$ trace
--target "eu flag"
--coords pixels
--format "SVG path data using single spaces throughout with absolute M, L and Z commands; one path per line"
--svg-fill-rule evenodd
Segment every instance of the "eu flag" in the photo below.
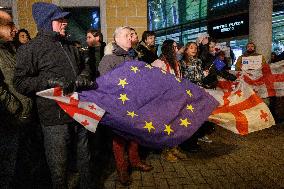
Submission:
M 176 146 L 191 137 L 208 118 L 211 113 L 219 104 L 216 100 L 203 89 L 192 83 L 187 80 L 182 80 L 158 68 L 153 67 L 140 61 L 130 61 L 122 64 L 113 70 L 100 77 L 96 81 L 99 87 L 95 90 L 83 91 L 79 94 L 80 101 L 84 101 L 93 102 L 106 111 L 100 123 L 110 126 L 117 134 L 129 139 L 135 140 L 142 145 L 154 148 L 160 148 Z

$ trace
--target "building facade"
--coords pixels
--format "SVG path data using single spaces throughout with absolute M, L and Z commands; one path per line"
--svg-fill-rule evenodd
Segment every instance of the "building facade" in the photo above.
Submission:
M 113 33 L 116 27 L 128 25 L 134 28 L 140 37 L 147 28 L 147 0 L 73 0 L 0 0 L 0 7 L 13 15 L 13 19 L 18 28 L 24 28 L 28 30 L 33 38 L 36 35 L 37 31 L 32 15 L 32 4 L 39 1 L 53 3 L 71 12 L 73 17 L 69 20 L 71 30 L 70 36 L 77 40 L 84 42 L 85 40 L 84 32 L 90 28 L 100 29 L 103 33 L 105 42 L 109 42 L 113 40 Z
M 161 44 L 166 39 L 173 39 L 180 43 L 185 44 L 190 41 L 195 41 L 198 33 L 207 32 L 211 37 L 215 38 L 219 42 L 231 46 L 237 57 L 244 51 L 245 46 L 249 39 L 249 0 L 194 0 L 190 1 L 182 0 L 148 0 L 148 29 L 156 31 L 157 35 L 157 44 Z M 284 28 L 284 0 L 273 0 L 272 27 L 272 51 L 279 53 L 284 50 L 284 36 L 283 32 Z

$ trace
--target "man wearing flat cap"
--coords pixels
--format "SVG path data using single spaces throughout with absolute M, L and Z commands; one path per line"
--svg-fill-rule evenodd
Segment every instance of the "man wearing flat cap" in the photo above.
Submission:
M 33 97 L 36 101 L 37 109 L 44 138 L 45 152 L 48 164 L 50 169 L 53 187 L 55 189 L 62 189 L 69 188 L 68 184 L 71 178 L 75 175 L 79 175 L 79 188 L 89 188 L 89 161 L 90 157 L 88 149 L 88 145 L 87 130 L 70 117 L 59 107 L 55 101 L 44 98 L 34 95 L 39 91 L 54 87 L 61 87 L 63 94 L 69 94 L 75 91 L 94 87 L 93 83 L 90 79 L 89 66 L 82 61 L 77 48 L 72 46 L 66 39 L 66 35 L 65 31 L 68 24 L 66 19 L 70 12 L 65 12 L 59 7 L 50 3 L 38 2 L 33 4 L 32 9 L 32 14 L 37 26 L 38 32 L 37 36 L 27 44 L 19 48 L 16 58 L 16 70 L 14 76 L 14 85 L 18 92 Z

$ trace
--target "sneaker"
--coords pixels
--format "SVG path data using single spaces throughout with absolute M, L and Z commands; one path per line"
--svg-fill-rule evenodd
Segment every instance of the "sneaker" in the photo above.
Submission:
M 198 141 L 208 143 L 212 143 L 212 139 L 211 141 L 206 135 L 200 138 L 198 138 Z
M 170 149 L 174 156 L 175 156 L 180 159 L 186 159 L 187 157 L 188 156 L 177 147 L 173 147 L 175 148 Z
M 169 162 L 177 162 L 178 160 L 178 158 L 172 153 L 170 149 L 165 150 L 163 151 L 161 157 L 162 155 L 162 158 Z

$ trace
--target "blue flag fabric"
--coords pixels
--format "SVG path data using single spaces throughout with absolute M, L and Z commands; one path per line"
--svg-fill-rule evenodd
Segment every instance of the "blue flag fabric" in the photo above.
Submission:
M 101 123 L 109 126 L 118 134 L 128 139 L 134 140 L 142 145 L 154 148 L 162 148 L 175 146 L 190 138 L 207 119 L 211 113 L 219 104 L 216 100 L 203 89 L 192 83 L 187 80 L 180 80 L 173 75 L 144 63 L 139 61 L 130 61 L 122 64 L 113 70 L 100 77 L 96 81 L 99 87 L 95 90 L 83 91 L 78 95 L 81 101 L 90 101 L 95 103 L 107 112 L 102 119 Z
M 223 62 L 225 61 L 223 61 L 218 58 L 216 58 L 213 63 L 218 71 L 220 71 L 227 65 Z

